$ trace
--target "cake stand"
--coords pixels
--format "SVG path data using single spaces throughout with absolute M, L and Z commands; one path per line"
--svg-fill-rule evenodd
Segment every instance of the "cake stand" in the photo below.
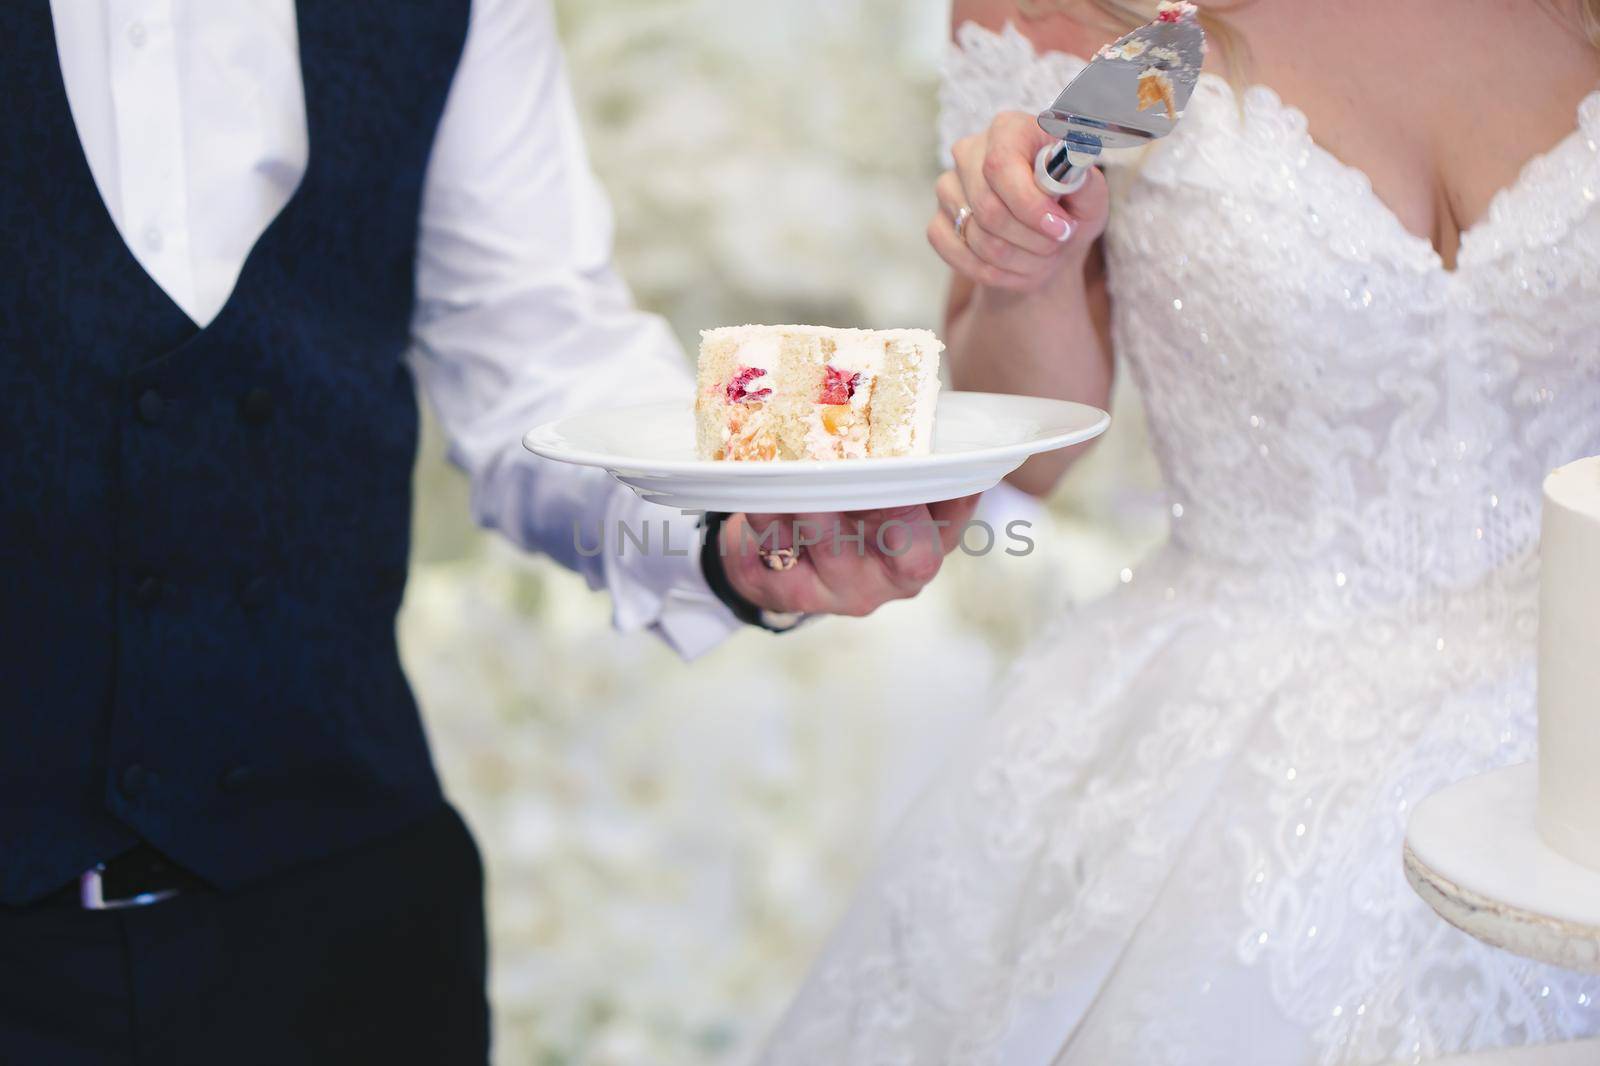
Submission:
M 1482 941 L 1514 953 L 1573 970 L 1600 974 L 1600 872 L 1573 861 L 1549 848 L 1536 831 L 1537 763 L 1530 762 L 1473 777 L 1450 786 L 1420 802 L 1409 821 L 1404 852 L 1405 873 L 1412 887 L 1445 920 Z

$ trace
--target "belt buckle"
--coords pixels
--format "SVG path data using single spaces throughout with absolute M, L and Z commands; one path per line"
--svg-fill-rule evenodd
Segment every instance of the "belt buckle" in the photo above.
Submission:
M 105 866 L 102 862 L 79 876 L 80 900 L 82 909 L 93 911 L 115 910 L 148 906 L 172 898 L 178 894 L 178 890 L 171 889 L 139 894 L 127 898 L 107 900 L 104 895 L 104 882 L 103 877 Z

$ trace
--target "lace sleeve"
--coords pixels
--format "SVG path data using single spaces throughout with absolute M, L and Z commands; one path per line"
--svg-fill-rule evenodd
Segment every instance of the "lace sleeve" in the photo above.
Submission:
M 1054 99 L 1064 85 L 1087 64 L 1082 58 L 1058 52 L 1037 53 L 1032 43 L 1009 21 L 1000 33 L 969 21 L 960 26 L 943 66 L 940 93 L 939 132 L 941 160 L 945 166 L 951 165 L 951 149 L 956 140 L 983 131 L 998 113 L 1008 110 L 1039 111 Z

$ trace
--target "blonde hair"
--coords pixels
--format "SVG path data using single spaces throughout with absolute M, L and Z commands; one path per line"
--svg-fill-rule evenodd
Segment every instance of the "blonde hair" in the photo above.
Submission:
M 1200 19 L 1210 41 L 1216 44 L 1225 60 L 1230 79 L 1237 82 L 1242 80 L 1246 52 L 1241 38 L 1217 15 L 1202 10 Z M 1154 18 L 1157 0 L 1086 0 L 1120 31 L 1148 23 Z M 1600 49 L 1600 0 L 1576 0 L 1578 23 L 1590 43 Z M 1026 18 L 1035 18 L 1066 10 L 1071 6 L 1081 6 L 1082 0 L 1016 0 L 1019 11 Z M 1217 5 L 1207 5 L 1214 10 Z
M 1242 40 L 1222 19 L 1208 11 L 1201 11 L 1199 19 L 1207 34 L 1207 40 L 1216 47 L 1223 58 L 1230 80 L 1243 83 L 1245 49 Z M 1106 28 L 1120 33 L 1152 21 L 1155 17 L 1158 0 L 1088 0 L 1107 20 Z M 1075 7 L 1083 7 L 1083 0 L 1014 0 L 1023 18 L 1040 18 Z M 1599 11 L 1600 0 L 1585 0 Z

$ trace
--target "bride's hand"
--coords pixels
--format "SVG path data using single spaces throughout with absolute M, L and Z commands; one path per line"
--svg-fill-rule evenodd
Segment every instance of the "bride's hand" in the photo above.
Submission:
M 1083 264 L 1085 254 L 1105 228 L 1108 200 L 1104 177 L 1096 168 L 1080 190 L 1059 202 L 1038 188 L 1034 176 L 1034 158 L 1040 148 L 1055 141 L 1040 129 L 1033 115 L 1020 112 L 1003 112 L 984 133 L 958 140 L 952 149 L 956 168 L 941 175 L 935 185 L 938 209 L 927 230 L 930 243 L 949 267 L 979 285 L 1026 292 L 1041 288 L 1067 263 Z M 972 211 L 959 236 L 955 220 L 964 206 Z

